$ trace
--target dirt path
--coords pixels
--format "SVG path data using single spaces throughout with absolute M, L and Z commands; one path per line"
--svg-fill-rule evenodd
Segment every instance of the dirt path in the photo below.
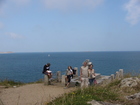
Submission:
M 30 84 L 15 88 L 0 89 L 0 101 L 3 101 L 1 102 L 0 103 L 0 105 L 3 103 L 3 105 L 43 105 L 48 102 L 55 98 L 56 97 L 58 97 L 63 94 L 71 91 L 75 89 L 76 88 L 72 88 L 64 89 L 64 87 L 60 86 L 53 85 L 45 86 L 41 83 L 42 84 Z

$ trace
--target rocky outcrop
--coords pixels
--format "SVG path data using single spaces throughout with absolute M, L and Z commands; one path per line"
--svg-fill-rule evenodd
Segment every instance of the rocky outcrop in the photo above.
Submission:
M 133 87 L 138 85 L 139 82 L 140 84 L 140 79 L 139 79 L 136 77 L 132 77 L 130 78 L 126 78 L 121 81 L 121 86 L 119 87 Z
M 128 87 L 132 88 L 137 87 L 140 83 L 140 79 L 136 77 L 132 77 L 130 78 L 126 78 L 121 81 L 121 87 Z M 135 94 L 129 96 L 125 96 L 126 99 L 128 100 L 137 101 L 135 100 L 140 100 L 140 91 L 139 93 L 135 93 Z M 134 103 L 136 104 L 134 105 L 140 105 L 138 104 Z M 139 103 L 139 102 L 138 101 L 138 103 Z

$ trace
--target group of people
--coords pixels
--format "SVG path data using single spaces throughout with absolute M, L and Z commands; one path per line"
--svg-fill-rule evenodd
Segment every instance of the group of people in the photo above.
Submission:
M 95 72 L 93 68 L 93 64 L 91 63 L 87 60 L 83 62 L 83 66 L 81 66 L 80 71 L 80 75 L 81 85 L 82 89 L 84 87 L 88 87 L 90 85 L 91 86 L 96 83 L 95 76 Z M 76 73 L 76 70 L 75 70 L 70 66 L 69 65 L 66 71 L 66 76 L 65 78 L 67 82 L 65 85 L 67 89 L 68 88 L 70 84 L 71 80 Z M 52 77 L 52 71 L 50 71 L 50 65 L 52 64 L 48 63 L 45 65 L 44 65 L 42 73 L 46 75 L 48 75 L 49 81 Z

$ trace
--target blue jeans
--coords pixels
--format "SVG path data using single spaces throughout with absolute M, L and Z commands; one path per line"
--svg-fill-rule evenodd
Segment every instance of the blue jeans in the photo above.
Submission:
M 89 79 L 89 85 L 92 86 L 95 78 L 91 78 L 93 79 Z

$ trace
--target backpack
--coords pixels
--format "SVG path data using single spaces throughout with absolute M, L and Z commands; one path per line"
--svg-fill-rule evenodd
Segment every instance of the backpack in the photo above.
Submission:
M 76 70 L 72 69 L 73 71 L 74 76 L 76 74 Z

